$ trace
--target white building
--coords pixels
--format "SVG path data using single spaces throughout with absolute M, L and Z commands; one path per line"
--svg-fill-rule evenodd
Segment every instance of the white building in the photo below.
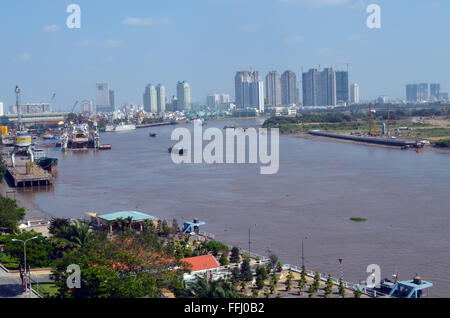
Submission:
M 84 114 L 88 114 L 90 115 L 94 113 L 94 101 L 92 100 L 84 100 L 80 102 L 81 106 L 81 112 Z
M 356 104 L 357 104 L 360 102 L 359 85 L 355 83 L 351 85 L 350 92 L 350 99 L 351 103 Z
M 190 111 L 191 107 L 191 106 L 190 85 L 185 81 L 179 81 L 177 85 L 177 110 L 180 111 Z
M 4 116 L 4 103 L 2 102 L 0 102 L 0 116 Z
M 165 98 L 166 100 L 165 93 L 165 88 L 162 84 L 158 84 L 156 87 L 157 99 L 157 112 L 160 113 L 164 113 L 166 110 L 166 103 Z

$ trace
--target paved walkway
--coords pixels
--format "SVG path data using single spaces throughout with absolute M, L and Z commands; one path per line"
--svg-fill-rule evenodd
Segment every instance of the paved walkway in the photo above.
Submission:
M 13 274 L 7 272 L 0 268 L 0 298 L 27 298 L 24 292 L 20 276 Z M 32 293 L 31 296 L 33 298 L 37 298 L 37 296 Z

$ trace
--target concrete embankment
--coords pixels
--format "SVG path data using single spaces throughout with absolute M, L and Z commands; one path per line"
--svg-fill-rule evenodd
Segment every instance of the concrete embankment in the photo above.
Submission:
M 367 143 L 380 145 L 393 146 L 398 147 L 413 146 L 415 142 L 409 141 L 405 141 L 389 139 L 378 138 L 368 137 L 363 137 L 347 135 L 335 134 L 330 133 L 326 133 L 319 131 L 308 131 L 308 134 L 318 136 L 338 139 L 345 140 L 354 141 L 363 143 Z

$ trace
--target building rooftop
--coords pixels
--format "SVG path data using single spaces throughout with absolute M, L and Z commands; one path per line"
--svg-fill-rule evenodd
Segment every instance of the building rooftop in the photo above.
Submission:
M 180 261 L 190 264 L 191 266 L 190 270 L 193 272 L 211 269 L 214 269 L 220 266 L 216 259 L 212 255 L 208 254 L 209 255 L 197 256 L 198 257 L 185 258 Z
M 151 220 L 156 219 L 156 217 L 143 213 L 136 211 L 119 211 L 121 212 L 117 212 L 106 214 L 98 215 L 99 218 L 109 221 L 112 221 L 121 218 L 125 219 L 131 216 L 133 221 L 141 221 L 149 219 Z

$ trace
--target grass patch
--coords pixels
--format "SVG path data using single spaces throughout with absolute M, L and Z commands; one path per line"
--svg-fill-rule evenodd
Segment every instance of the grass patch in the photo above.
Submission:
M 350 220 L 356 222 L 363 222 L 367 221 L 367 219 L 360 217 L 351 217 Z
M 19 265 L 17 260 L 13 258 L 6 254 L 0 253 L 0 263 L 9 270 L 17 270 L 19 269 Z
M 38 287 L 36 283 L 34 283 L 32 284 L 32 288 L 37 291 L 38 291 L 39 295 L 40 295 L 45 298 L 53 297 L 57 295 L 58 293 L 58 289 L 54 282 L 43 282 L 41 283 L 38 284 Z

